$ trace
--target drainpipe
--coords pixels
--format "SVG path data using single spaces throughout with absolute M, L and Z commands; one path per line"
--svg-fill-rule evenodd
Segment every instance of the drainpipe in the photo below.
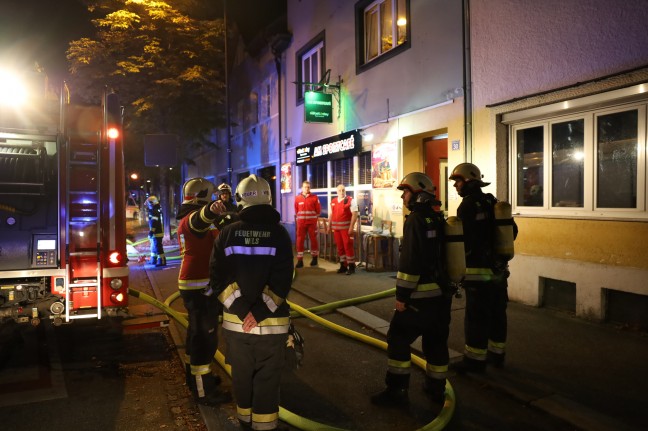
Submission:
M 463 16 L 463 50 L 464 54 L 463 69 L 464 103 L 464 157 L 467 162 L 472 162 L 472 116 L 473 112 L 472 101 L 471 66 L 470 29 L 470 0 L 463 0 L 462 8 Z
M 227 135 L 226 139 L 227 147 L 227 162 L 228 184 L 232 185 L 232 165 L 231 156 L 232 152 L 231 131 L 230 95 L 229 82 L 229 69 L 228 40 L 229 36 L 228 31 L 227 8 L 227 0 L 223 0 L 224 16 L 224 25 L 225 29 L 224 44 L 225 66 L 225 87 L 226 109 L 226 131 Z

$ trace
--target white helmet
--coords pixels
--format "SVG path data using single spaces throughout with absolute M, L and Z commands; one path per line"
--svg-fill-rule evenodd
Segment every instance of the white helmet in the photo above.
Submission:
M 230 186 L 227 183 L 223 183 L 218 186 L 218 191 L 219 195 L 227 192 L 228 193 L 232 194 L 232 190 Z
M 272 199 L 270 187 L 267 181 L 253 174 L 244 179 L 237 185 L 235 199 L 244 208 L 256 205 L 269 205 L 272 203 Z
M 183 187 L 183 200 L 182 204 L 187 204 L 204 205 L 210 202 L 215 189 L 214 184 L 204 178 L 197 177 L 186 181 Z

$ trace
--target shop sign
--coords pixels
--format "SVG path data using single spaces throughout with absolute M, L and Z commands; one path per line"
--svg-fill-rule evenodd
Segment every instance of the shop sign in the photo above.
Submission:
M 296 165 L 312 163 L 316 163 L 352 157 L 360 152 L 362 145 L 362 139 L 359 131 L 352 131 L 321 140 L 305 145 L 296 148 Z
M 304 97 L 305 117 L 305 122 L 312 123 L 332 123 L 332 94 L 328 93 L 308 91 L 306 92 Z

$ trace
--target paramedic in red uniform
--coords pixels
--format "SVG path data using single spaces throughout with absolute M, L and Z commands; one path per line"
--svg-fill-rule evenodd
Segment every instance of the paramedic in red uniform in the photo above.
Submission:
M 305 180 L 302 184 L 301 193 L 295 199 L 294 205 L 296 221 L 296 243 L 297 261 L 296 268 L 303 268 L 304 242 L 308 234 L 310 241 L 310 252 L 312 259 L 309 266 L 316 266 L 318 262 L 319 247 L 317 235 L 317 221 L 321 211 L 321 205 L 317 196 L 310 193 L 310 182 Z
M 340 274 L 345 273 L 348 275 L 354 274 L 356 268 L 354 248 L 354 233 L 356 222 L 358 218 L 358 205 L 354 199 L 346 195 L 345 187 L 342 183 L 337 186 L 337 197 L 333 198 L 331 202 L 331 212 L 328 230 L 333 230 L 335 242 L 337 246 L 337 251 L 340 262 L 340 267 L 336 272 Z
M 188 323 L 186 345 L 186 371 L 187 383 L 198 403 L 213 406 L 229 400 L 229 394 L 220 392 L 217 387 L 220 382 L 219 376 L 212 374 L 211 363 L 218 346 L 218 322 L 222 309 L 220 303 L 209 287 L 209 263 L 212 247 L 219 230 L 212 227 L 222 213 L 227 211 L 221 200 L 211 201 L 215 185 L 203 178 L 192 178 L 183 185 L 183 201 L 177 214 L 178 226 L 177 232 L 182 260 L 179 272 L 178 282 L 179 290 L 188 314 Z

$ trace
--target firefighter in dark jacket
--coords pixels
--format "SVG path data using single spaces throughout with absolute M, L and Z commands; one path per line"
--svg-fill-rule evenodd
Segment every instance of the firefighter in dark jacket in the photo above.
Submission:
M 456 213 L 463 225 L 466 260 L 466 276 L 463 284 L 466 294 L 466 303 L 464 328 L 465 336 L 464 359 L 453 367 L 458 372 L 484 372 L 488 363 L 497 367 L 503 367 L 507 332 L 507 320 L 506 311 L 508 299 L 507 288 L 508 262 L 494 254 L 495 227 L 494 205 L 498 200 L 491 194 L 484 194 L 481 188 L 491 184 L 482 181 L 482 175 L 478 167 L 471 163 L 461 163 L 455 167 L 449 179 L 455 181 L 454 187 L 463 199 Z M 513 236 L 517 236 L 517 227 L 513 221 Z
M 213 224 L 221 213 L 225 213 L 225 208 L 220 201 L 211 201 L 214 188 L 213 184 L 204 178 L 192 178 L 183 185 L 183 201 L 178 212 L 178 238 L 182 259 L 178 280 L 179 290 L 188 314 L 188 323 L 186 343 L 186 375 L 188 384 L 198 403 L 208 405 L 217 405 L 230 399 L 227 393 L 220 392 L 217 386 L 220 382 L 218 376 L 212 373 L 211 363 L 218 346 L 218 321 L 222 308 L 216 296 L 209 288 L 209 260 L 214 241 L 218 233 Z
M 158 198 L 155 196 L 151 196 L 147 199 L 149 232 L 148 236 L 150 241 L 150 264 L 157 266 L 166 266 L 166 259 L 162 243 L 164 232 L 161 207 Z
M 410 346 L 418 337 L 422 337 L 423 354 L 427 360 L 424 392 L 437 407 L 443 405 L 445 398 L 446 375 L 448 370 L 449 357 L 447 343 L 449 330 L 452 295 L 444 273 L 441 249 L 444 225 L 443 215 L 433 209 L 438 203 L 435 198 L 435 186 L 428 176 L 418 171 L 404 177 L 398 187 L 402 192 L 403 205 L 411 211 L 405 221 L 397 275 L 395 311 L 387 334 L 388 352 L 388 368 L 385 379 L 386 389 L 371 398 L 372 404 L 388 406 L 403 406 L 407 404 L 411 364 Z
M 218 186 L 217 191 L 218 198 L 222 202 L 225 207 L 226 211 L 218 216 L 215 225 L 219 230 L 223 228 L 226 225 L 238 220 L 238 207 L 233 200 L 232 195 L 232 190 L 229 184 L 223 183 Z
M 237 418 L 245 429 L 274 430 L 278 427 L 280 378 L 285 359 L 285 353 L 289 327 L 289 308 L 286 299 L 291 287 L 293 268 L 292 241 L 286 230 L 280 223 L 280 215 L 271 205 L 271 192 L 267 181 L 252 174 L 240 182 L 235 195 L 241 209 L 239 213 L 240 220 L 225 227 L 220 233 L 214 245 L 210 266 L 210 287 L 215 291 L 224 307 L 222 328 L 227 342 L 227 358 L 232 370 L 232 383 L 237 406 Z

